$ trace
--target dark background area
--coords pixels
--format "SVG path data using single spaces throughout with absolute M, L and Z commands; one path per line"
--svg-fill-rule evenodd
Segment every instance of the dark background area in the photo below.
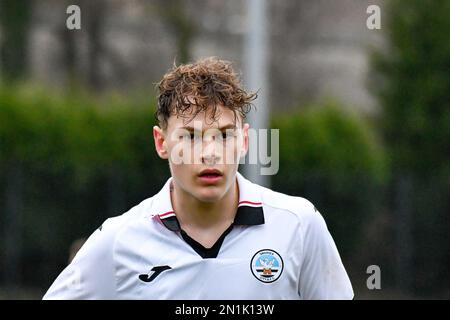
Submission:
M 280 171 L 271 178 L 271 189 L 306 198 L 313 202 L 326 220 L 354 286 L 356 299 L 387 299 L 450 298 L 450 204 L 450 160 L 449 149 L 450 127 L 450 0 L 322 1 L 296 1 L 270 2 L 269 18 L 270 54 L 269 64 L 271 127 L 280 129 Z M 106 218 L 121 214 L 158 191 L 169 176 L 168 165 L 157 157 L 153 147 L 152 128 L 154 124 L 155 97 L 154 84 L 175 61 L 179 63 L 211 55 L 235 61 L 237 69 L 243 69 L 242 44 L 245 40 L 247 11 L 245 1 L 62 1 L 0 0 L 0 298 L 39 299 L 68 262 L 71 247 L 77 240 L 88 237 Z M 82 16 L 82 30 L 66 29 L 66 7 L 71 4 L 79 4 Z M 382 10 L 382 30 L 369 30 L 366 26 L 368 4 L 379 4 Z M 381 290 L 369 290 L 366 285 L 369 265 L 378 265 L 381 270 Z

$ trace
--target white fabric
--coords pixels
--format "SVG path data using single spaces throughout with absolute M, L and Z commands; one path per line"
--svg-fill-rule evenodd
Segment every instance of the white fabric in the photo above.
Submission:
M 321 215 L 308 200 L 279 193 L 252 183 L 238 173 L 237 177 L 240 193 L 239 200 L 262 204 L 265 223 L 258 225 L 236 225 L 225 238 L 217 257 L 204 259 L 184 241 L 179 232 L 171 231 L 162 224 L 158 215 L 173 211 L 170 199 L 170 178 L 158 194 L 145 200 L 121 216 L 107 219 L 100 230 L 95 231 L 80 250 L 72 262 L 56 279 L 43 299 L 257 299 L 353 299 L 352 287 L 334 242 Z M 272 249 L 282 257 L 284 268 L 280 277 L 275 282 L 265 283 L 256 278 L 250 265 L 253 256 L 262 249 Z M 145 282 L 139 279 L 140 274 L 152 274 L 151 269 L 156 266 L 170 266 L 170 270 L 162 271 L 152 282 Z

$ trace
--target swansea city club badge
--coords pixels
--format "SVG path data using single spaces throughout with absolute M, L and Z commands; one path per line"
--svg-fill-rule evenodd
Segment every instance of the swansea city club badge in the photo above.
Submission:
M 253 257 L 250 264 L 251 270 L 254 276 L 259 280 L 265 283 L 270 283 L 276 281 L 281 275 L 284 267 L 282 258 L 276 251 L 269 249 L 264 249 L 257 252 Z

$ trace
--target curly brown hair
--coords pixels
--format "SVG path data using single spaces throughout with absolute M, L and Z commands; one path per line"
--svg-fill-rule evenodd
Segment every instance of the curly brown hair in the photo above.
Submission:
M 246 92 L 243 88 L 239 77 L 232 68 L 231 62 L 219 59 L 215 57 L 209 57 L 190 64 L 174 66 L 163 78 L 156 86 L 159 92 L 158 99 L 158 106 L 155 116 L 161 127 L 166 130 L 168 118 L 172 115 L 193 119 L 199 113 L 211 108 L 211 118 L 213 122 L 217 120 L 220 115 L 218 112 L 218 106 L 221 105 L 232 110 L 235 117 L 235 122 L 238 113 L 244 120 L 253 105 L 252 101 L 257 98 L 257 93 Z

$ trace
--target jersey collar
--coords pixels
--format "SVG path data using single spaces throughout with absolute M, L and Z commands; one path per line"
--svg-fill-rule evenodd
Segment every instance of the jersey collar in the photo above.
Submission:
M 239 204 L 234 221 L 234 225 L 260 225 L 265 223 L 260 191 L 258 186 L 246 179 L 237 171 L 236 177 L 239 188 Z M 159 193 L 154 196 L 152 207 L 152 218 L 158 218 L 169 230 L 176 231 L 180 231 L 181 229 L 177 218 L 172 206 L 170 195 L 170 185 L 173 178 L 169 178 Z

